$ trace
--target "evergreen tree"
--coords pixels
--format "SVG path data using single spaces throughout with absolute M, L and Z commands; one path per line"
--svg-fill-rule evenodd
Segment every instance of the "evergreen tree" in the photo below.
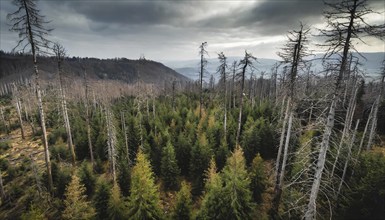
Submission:
M 28 212 L 22 214 L 21 219 L 22 220 L 47 220 L 47 219 L 44 214 L 43 210 L 38 207 L 37 207 L 33 204 L 32 204 Z
M 88 162 L 83 162 L 80 168 L 79 175 L 81 183 L 86 187 L 86 193 L 88 197 L 91 197 L 94 192 L 96 183 L 96 178 L 92 168 L 91 164 L 87 163 Z
M 169 141 L 164 149 L 163 147 L 161 165 L 161 171 L 164 182 L 166 188 L 169 189 L 177 187 L 177 178 L 180 173 L 180 170 L 177 164 L 177 162 L 175 156 L 175 151 L 170 141 Z
M 197 216 L 197 219 L 227 219 L 224 213 L 226 213 L 225 208 L 223 197 L 224 197 L 223 190 L 223 182 L 221 177 L 217 171 L 216 165 L 214 160 L 212 159 L 210 163 L 210 166 L 206 173 L 205 195 L 203 196 L 202 205 Z
M 207 169 L 210 162 L 211 155 L 211 151 L 208 145 L 206 136 L 203 132 L 200 136 L 196 143 L 193 147 L 191 152 L 190 169 L 190 176 L 192 180 L 193 187 L 192 191 L 193 195 L 197 195 L 201 194 L 203 189 L 204 183 L 204 171 Z
M 62 214 L 62 218 L 66 220 L 81 219 L 92 219 L 95 214 L 95 209 L 91 205 L 89 201 L 87 201 L 87 197 L 85 194 L 85 187 L 80 182 L 80 181 L 76 173 L 72 175 L 72 179 L 66 190 L 65 195 L 66 199 L 64 200 L 64 204 L 65 208 Z
M 250 187 L 252 192 L 252 197 L 254 201 L 259 203 L 262 202 L 262 193 L 265 191 L 267 182 L 267 175 L 266 175 L 262 157 L 258 153 L 253 160 L 251 166 L 249 175 L 250 177 L 251 183 Z
M 176 196 L 176 204 L 174 210 L 173 209 L 172 219 L 177 220 L 187 220 L 191 219 L 192 209 L 192 208 L 191 187 L 189 186 L 187 182 L 183 181 L 181 184 L 181 188 L 177 195 Z
M 115 183 L 111 190 L 111 194 L 110 198 L 108 202 L 108 219 L 113 220 L 121 220 L 126 219 L 125 214 L 125 204 L 122 198 L 119 186 L 116 184 Z
M 107 183 L 106 180 L 102 179 L 101 178 L 99 182 L 97 185 L 97 191 L 96 189 L 94 200 L 95 206 L 97 213 L 97 219 L 103 220 L 108 218 L 108 202 L 110 198 L 110 188 Z
M 225 167 L 224 167 L 222 176 L 224 184 L 223 192 L 224 194 L 223 200 L 225 215 L 227 219 L 252 219 L 251 214 L 253 209 L 252 196 L 252 192 L 248 189 L 250 189 L 250 180 L 247 171 L 245 167 L 245 161 L 242 150 L 238 145 L 232 154 L 228 159 Z
M 158 189 L 155 183 L 154 175 L 151 169 L 150 162 L 143 153 L 139 150 L 138 154 L 137 152 L 136 165 L 132 168 L 131 185 L 131 194 L 129 198 L 128 215 L 128 219 L 162 219 L 162 215 L 159 194 Z

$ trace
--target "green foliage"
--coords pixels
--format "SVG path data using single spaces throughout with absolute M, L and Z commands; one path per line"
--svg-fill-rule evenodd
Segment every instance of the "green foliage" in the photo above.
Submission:
M 0 154 L 2 154 L 6 151 L 11 147 L 10 142 L 11 141 L 1 141 L 0 144 Z
M 253 160 L 252 164 L 251 165 L 249 174 L 250 178 L 250 186 L 252 193 L 252 197 L 254 201 L 258 203 L 262 202 L 262 193 L 266 190 L 268 178 L 266 173 L 265 172 L 264 162 L 260 155 L 258 153 Z
M 121 190 L 122 195 L 127 197 L 130 193 L 131 175 L 131 168 L 127 165 L 127 161 L 126 163 L 120 163 L 118 164 L 119 168 L 118 170 L 117 181 Z
M 43 210 L 41 208 L 37 207 L 33 204 L 32 204 L 29 209 L 28 212 L 22 214 L 21 219 L 22 220 L 45 220 L 47 219 L 45 215 Z
M 228 157 L 227 163 L 223 170 L 224 194 L 224 203 L 226 212 L 225 216 L 229 219 L 251 219 L 251 216 L 254 204 L 252 202 L 252 192 L 248 189 L 250 189 L 250 181 L 245 165 L 245 161 L 241 147 L 237 147 L 229 158 Z
M 108 217 L 108 204 L 110 197 L 110 187 L 107 182 L 107 181 L 102 178 L 101 178 L 99 182 L 97 183 L 96 190 L 95 194 L 94 199 L 95 208 L 97 213 L 96 217 L 101 220 L 109 218 Z
M 85 186 L 86 190 L 86 195 L 90 198 L 93 194 L 95 190 L 96 181 L 96 177 L 93 171 L 92 166 L 91 164 L 87 162 L 83 162 L 81 165 L 79 172 L 79 174 L 80 182 Z
M 383 219 L 385 211 L 385 158 L 383 154 L 369 152 L 363 154 L 359 159 L 359 164 L 355 169 L 354 176 L 352 176 L 349 182 L 350 187 L 345 189 L 344 193 L 347 199 L 342 201 L 340 215 L 344 219 Z
M 150 163 L 144 154 L 140 151 L 139 151 L 136 159 L 136 163 L 132 170 L 131 183 L 131 194 L 129 198 L 128 213 L 128 219 L 162 219 L 162 214 L 159 195 L 158 188 L 155 184 L 154 174 L 151 169 Z
M 116 184 L 115 183 L 111 190 L 111 195 L 108 202 L 108 219 L 113 220 L 121 220 L 126 219 L 126 215 L 125 210 L 126 210 L 125 203 L 122 198 L 119 186 Z
M 192 185 L 193 189 L 192 190 L 193 195 L 200 195 L 202 192 L 204 184 L 203 182 L 204 176 L 204 171 L 208 168 L 211 156 L 211 149 L 209 148 L 205 134 L 201 134 L 195 145 L 193 147 L 191 152 L 190 169 L 190 176 L 192 180 Z
M 191 188 L 187 182 L 183 181 L 181 184 L 181 188 L 179 192 L 177 193 L 175 206 L 173 210 L 172 217 L 173 220 L 187 220 L 191 219 L 192 213 L 192 207 Z
M 197 216 L 197 219 L 216 219 L 218 220 L 223 219 L 227 219 L 225 207 L 223 198 L 224 198 L 223 186 L 223 182 L 221 176 L 217 172 L 215 162 L 214 160 L 211 160 L 209 168 L 206 173 L 206 177 L 205 192 L 203 197 L 202 204 Z
M 65 220 L 82 219 L 86 220 L 87 219 L 91 219 L 95 216 L 95 211 L 91 204 L 86 199 L 85 191 L 85 187 L 80 183 L 79 179 L 76 174 L 72 174 L 72 179 L 66 190 L 65 195 L 66 199 L 64 200 L 64 204 L 65 208 L 62 214 L 62 218 Z
M 177 164 L 174 147 L 172 146 L 171 142 L 168 142 L 166 146 L 166 147 L 163 148 L 162 155 L 161 167 L 161 171 L 165 186 L 168 189 L 174 189 L 178 184 L 177 176 L 178 177 L 180 173 L 180 170 Z
M 67 140 L 67 135 L 66 131 L 64 127 L 60 127 L 55 129 L 48 135 L 48 143 L 49 145 L 53 145 L 56 144 L 61 138 L 61 141 L 66 142 Z
M 51 163 L 51 169 L 53 181 L 54 186 L 56 190 L 55 191 L 55 195 L 59 198 L 64 198 L 64 194 L 67 186 L 70 182 L 71 180 L 71 172 L 70 168 L 66 167 L 61 167 L 60 164 L 57 163 L 53 161 Z M 44 179 L 46 179 L 46 177 L 41 178 Z
M 178 137 L 174 145 L 175 147 L 176 158 L 178 165 L 178 166 L 181 170 L 181 174 L 187 176 L 189 172 L 190 159 L 191 155 L 191 140 L 182 132 L 178 134 Z
M 65 144 L 60 144 L 58 145 L 57 145 L 50 147 L 50 150 L 52 159 L 56 160 L 57 161 L 62 161 L 62 160 L 66 161 L 70 159 L 71 157 L 70 152 L 67 145 Z

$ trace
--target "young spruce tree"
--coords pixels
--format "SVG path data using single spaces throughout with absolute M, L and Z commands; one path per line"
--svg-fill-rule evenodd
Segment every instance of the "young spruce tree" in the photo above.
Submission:
M 129 198 L 128 219 L 162 219 L 162 214 L 159 195 L 158 188 L 155 183 L 154 175 L 151 169 L 151 166 L 149 161 L 146 157 L 144 153 L 139 150 L 137 154 L 136 163 L 132 170 L 131 183 L 131 194 Z

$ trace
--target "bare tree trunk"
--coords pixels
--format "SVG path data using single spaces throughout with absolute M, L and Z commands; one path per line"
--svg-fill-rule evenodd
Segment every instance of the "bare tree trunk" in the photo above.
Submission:
M 131 165 L 131 163 L 129 155 L 129 151 L 128 140 L 126 124 L 124 113 L 125 112 L 121 112 L 121 117 L 122 129 L 124 136 L 126 152 L 127 162 L 128 160 L 128 165 Z
M 0 191 L 2 202 L 4 203 L 6 199 L 6 196 L 3 184 L 2 173 L 0 169 Z
M 358 91 L 358 87 L 354 86 L 352 89 L 352 92 L 351 97 L 349 101 L 348 107 L 345 119 L 345 122 L 339 145 L 337 150 L 337 154 L 334 162 L 330 176 L 332 178 L 334 174 L 338 161 L 341 150 L 346 140 L 345 140 L 348 133 L 351 127 L 353 117 L 356 103 L 356 96 Z
M 16 108 L 18 116 L 19 124 L 20 124 L 21 134 L 22 139 L 25 139 L 25 133 L 23 123 L 21 109 L 21 103 L 19 99 L 18 94 L 15 94 L 16 103 L 14 104 L 16 104 Z
M 106 107 L 106 111 L 105 109 L 106 115 L 107 132 L 108 140 L 107 142 L 108 146 L 108 155 L 110 166 L 110 170 L 114 184 L 116 183 L 116 135 L 115 128 L 113 122 L 113 117 L 112 113 L 108 107 Z
M 275 191 L 275 195 L 274 195 L 272 208 L 275 213 L 278 213 L 282 192 L 282 188 L 285 174 L 286 165 L 288 157 L 288 152 L 290 141 L 291 132 L 293 117 L 293 112 L 289 109 L 290 113 L 287 131 L 286 135 L 284 151 L 281 168 L 279 173 L 279 177 L 277 177 L 277 180 L 274 191 Z
M 76 156 L 74 148 L 72 135 L 71 128 L 68 115 L 67 105 L 65 93 L 63 87 L 62 75 L 61 66 L 61 55 L 62 54 L 58 55 L 58 63 L 59 83 L 59 87 L 61 98 L 61 107 L 64 120 L 65 127 L 67 135 L 67 141 L 70 152 L 71 153 L 72 163 L 73 166 L 76 166 Z M 60 51 L 57 52 L 60 53 Z
M 321 180 L 326 161 L 326 156 L 329 146 L 330 137 L 334 126 L 335 111 L 336 105 L 336 100 L 337 98 L 335 94 L 332 101 L 327 119 L 327 123 L 324 132 L 318 157 L 315 174 L 311 190 L 310 197 L 307 209 L 305 215 L 305 220 L 311 220 L 315 219 L 316 211 L 316 201 L 318 194 L 321 182 Z
M 48 182 L 49 191 L 53 194 L 54 187 L 53 189 L 53 184 L 51 168 L 50 155 L 48 145 L 46 128 L 45 123 L 45 115 L 44 113 L 42 99 L 40 87 L 39 80 L 38 68 L 36 58 L 36 53 L 34 56 L 34 65 L 36 85 L 36 91 L 38 103 L 38 107 L 40 115 L 40 120 L 42 131 L 43 140 L 45 156 L 45 161 L 47 170 Z
M 91 120 L 90 116 L 90 112 L 88 102 L 88 86 L 86 74 L 86 70 L 84 70 L 84 74 L 85 98 L 85 102 L 86 118 L 87 134 L 88 144 L 90 155 L 91 162 L 94 168 L 95 164 L 94 159 L 92 142 L 91 135 L 91 129 L 90 120 Z
M 377 116 L 381 94 L 376 98 L 374 105 L 374 111 L 373 111 L 371 127 L 370 131 L 367 145 L 366 149 L 367 151 L 371 149 L 374 135 L 375 133 L 377 122 Z
M 349 161 L 351 157 L 351 150 L 354 144 L 357 131 L 360 120 L 357 120 L 356 125 L 354 130 L 353 135 L 349 144 L 348 149 L 348 154 L 344 165 L 343 172 L 340 183 L 338 189 L 336 198 L 338 199 L 339 197 L 340 191 L 342 187 L 343 183 L 345 179 L 347 169 Z
M 289 97 L 288 100 L 286 104 L 286 110 L 285 112 L 283 121 L 281 120 L 283 124 L 282 125 L 280 140 L 277 156 L 275 168 L 275 188 L 277 188 L 279 184 L 280 172 L 280 167 L 281 157 L 284 141 L 285 140 L 286 126 L 289 117 L 290 99 Z
M 247 61 L 244 66 L 242 71 L 241 86 L 240 94 L 239 113 L 238 122 L 236 138 L 236 144 L 240 143 L 239 142 L 240 133 L 241 129 L 242 119 L 243 101 L 244 97 L 244 84 L 245 78 L 246 68 L 248 64 Z

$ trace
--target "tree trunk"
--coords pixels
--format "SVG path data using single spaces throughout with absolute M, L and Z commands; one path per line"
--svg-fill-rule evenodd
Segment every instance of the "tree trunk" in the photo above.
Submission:
M 21 109 L 21 103 L 19 99 L 18 94 L 15 95 L 16 101 L 16 108 L 18 116 L 19 124 L 20 124 L 21 134 L 22 139 L 25 139 L 25 133 L 23 123 Z
M 337 154 L 334 162 L 330 176 L 330 178 L 332 178 L 334 174 L 338 161 L 341 150 L 346 140 L 345 140 L 348 133 L 351 127 L 353 117 L 356 103 L 356 96 L 358 91 L 358 87 L 354 86 L 352 89 L 352 92 L 351 97 L 349 101 L 348 107 L 346 115 L 345 120 L 343 131 L 342 133 L 340 142 L 337 150 Z
M 45 115 L 44 113 L 42 99 L 40 87 L 39 80 L 38 68 L 36 59 L 36 55 L 34 55 L 34 67 L 35 73 L 36 87 L 36 91 L 38 103 L 38 107 L 40 116 L 40 120 L 42 131 L 43 140 L 45 156 L 45 162 L 47 170 L 48 182 L 49 191 L 53 194 L 54 187 L 53 189 L 53 184 L 51 168 L 50 156 L 47 138 L 47 135 L 45 123 Z
M 246 68 L 248 65 L 247 59 L 243 67 L 242 74 L 241 85 L 240 96 L 239 113 L 238 122 L 236 138 L 236 145 L 239 144 L 239 139 L 241 130 L 242 118 L 243 103 L 244 93 L 244 84 L 245 78 Z
M 315 174 L 311 190 L 310 197 L 307 208 L 304 218 L 307 220 L 311 220 L 316 218 L 316 199 L 317 199 L 322 177 L 323 171 L 325 167 L 326 157 L 327 152 L 329 148 L 330 139 L 333 127 L 334 127 L 335 114 L 335 110 L 337 103 L 338 99 L 338 95 L 343 77 L 346 70 L 346 66 L 350 45 L 351 37 L 353 33 L 353 26 L 356 13 L 357 5 L 357 0 L 354 0 L 354 4 L 353 7 L 350 11 L 350 20 L 349 25 L 347 29 L 347 35 L 345 41 L 343 52 L 341 60 L 341 64 L 335 86 L 335 89 L 330 107 L 324 132 L 319 153 Z
M 5 203 L 6 197 L 6 196 L 3 184 L 2 173 L 0 169 L 0 191 L 2 202 L 3 203 Z
M 337 200 L 339 197 L 340 191 L 342 187 L 343 183 L 345 179 L 347 169 L 349 161 L 351 157 L 351 151 L 354 144 L 358 127 L 360 120 L 358 119 L 356 123 L 355 129 L 354 130 L 353 135 L 349 144 L 348 149 L 348 154 L 344 165 L 343 172 L 340 183 L 338 188 L 337 195 Z
M 312 186 L 309 201 L 305 215 L 305 220 L 312 220 L 316 218 L 316 201 L 320 187 L 323 170 L 325 166 L 326 158 L 327 150 L 328 152 L 330 138 L 334 124 L 336 101 L 337 97 L 334 94 L 328 115 L 327 122 L 324 132 L 322 140 L 319 154 L 316 167 L 315 175 Z
M 127 130 L 125 120 L 124 112 L 121 112 L 121 116 L 122 130 L 124 135 L 125 145 L 127 161 L 129 166 L 131 165 L 131 163 L 129 155 L 129 150 L 128 141 Z
M 379 105 L 379 103 L 381 95 L 378 95 L 378 96 L 375 101 L 374 106 L 374 111 L 373 111 L 371 127 L 370 131 L 367 145 L 366 149 L 367 151 L 371 149 L 374 136 L 376 128 L 377 122 L 377 116 Z
M 58 64 L 59 80 L 59 88 L 61 96 L 61 104 L 62 112 L 64 120 L 65 127 L 67 135 L 67 141 L 70 152 L 71 153 L 72 163 L 73 166 L 76 166 L 76 156 L 74 148 L 72 135 L 71 128 L 69 120 L 67 106 L 65 93 L 63 87 L 62 77 L 61 72 L 61 65 L 60 56 L 59 58 Z
M 90 116 L 90 112 L 88 102 L 88 86 L 86 74 L 86 72 L 84 69 L 84 76 L 85 96 L 85 100 L 84 105 L 85 103 L 86 117 L 87 135 L 88 144 L 90 155 L 91 162 L 94 168 L 95 165 L 93 152 L 93 148 L 91 136 L 91 129 L 90 120 L 91 120 Z
M 107 140 L 108 148 L 108 155 L 110 167 L 110 171 L 112 175 L 112 179 L 114 184 L 116 183 L 116 135 L 115 128 L 113 122 L 113 117 L 112 113 L 108 107 L 107 106 L 105 112 L 106 116 L 107 131 L 108 141 Z

